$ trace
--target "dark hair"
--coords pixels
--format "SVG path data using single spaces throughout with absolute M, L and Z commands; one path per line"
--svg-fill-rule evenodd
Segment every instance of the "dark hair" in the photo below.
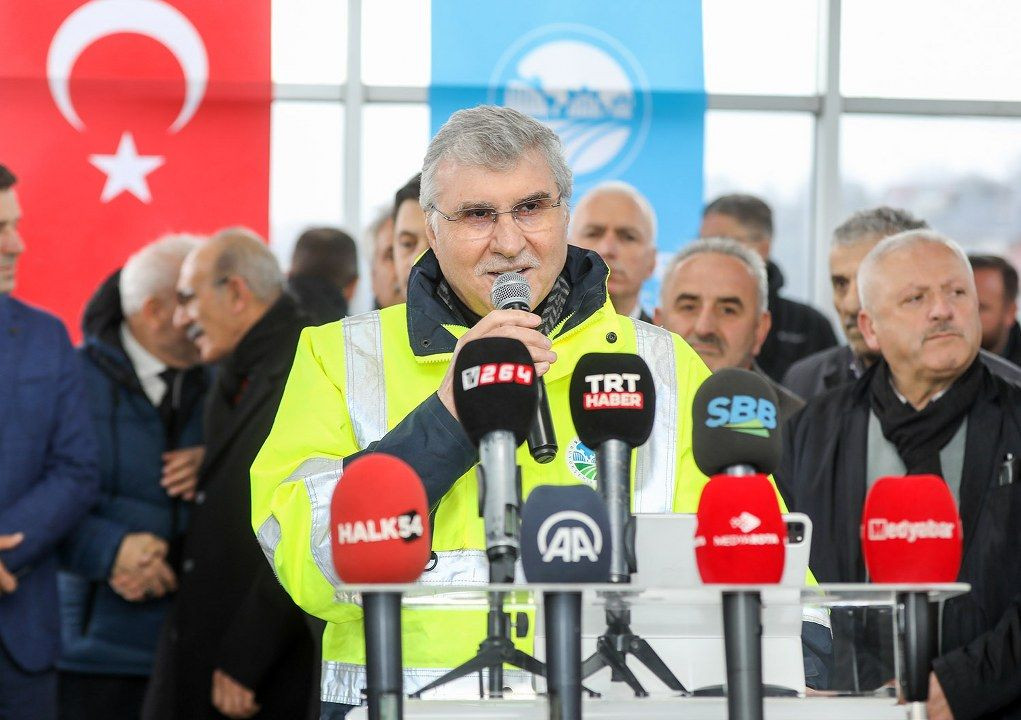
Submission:
M 988 269 L 998 270 L 1001 274 L 1004 288 L 1004 297 L 1008 303 L 1013 301 L 1017 298 L 1019 286 L 1018 272 L 1012 264 L 1005 259 L 997 255 L 975 254 L 969 254 L 968 258 L 973 270 Z
M 4 165 L 0 165 L 0 191 L 5 191 L 11 188 L 17 181 L 17 179 L 13 173 Z
M 395 193 L 394 204 L 391 217 L 395 221 L 401 205 L 408 200 L 412 200 L 418 203 L 421 192 L 421 172 L 414 176 L 402 187 Z
M 354 240 L 347 233 L 335 228 L 322 227 L 305 230 L 299 237 L 293 252 L 290 272 L 290 276 L 317 276 L 331 281 L 339 287 L 343 287 L 358 278 L 357 250 Z
M 746 194 L 729 194 L 717 198 L 708 204 L 703 211 L 703 217 L 711 213 L 724 215 L 734 218 L 742 225 L 767 238 L 772 238 L 774 230 L 772 212 L 769 206 L 760 198 Z
M 856 212 L 834 230 L 834 241 L 839 244 L 848 244 L 858 242 L 867 237 L 876 236 L 883 238 L 906 231 L 925 229 L 929 227 L 926 221 L 915 217 L 908 211 L 887 206 L 880 206 Z

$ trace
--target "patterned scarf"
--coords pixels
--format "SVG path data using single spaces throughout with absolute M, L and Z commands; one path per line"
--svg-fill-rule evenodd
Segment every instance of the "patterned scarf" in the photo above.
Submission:
M 547 297 L 537 306 L 533 312 L 541 317 L 541 323 L 537 329 L 545 335 L 549 335 L 560 323 L 566 303 L 571 291 L 571 285 L 562 273 L 557 279 Z M 452 290 L 445 279 L 441 279 L 437 287 L 437 295 L 459 323 L 472 328 L 481 318 L 464 305 Z

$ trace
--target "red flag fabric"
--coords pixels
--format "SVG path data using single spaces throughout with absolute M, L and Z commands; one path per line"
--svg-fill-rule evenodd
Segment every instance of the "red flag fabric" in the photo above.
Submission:
M 268 228 L 270 113 L 270 0 L 50 0 L 40 3 L 2 3 L 0 11 L 0 161 L 18 176 L 17 192 L 24 213 L 20 228 L 27 247 L 19 262 L 16 296 L 56 312 L 76 337 L 83 304 L 102 279 L 141 246 L 167 232 L 207 233 L 228 225 L 245 225 L 265 236 Z

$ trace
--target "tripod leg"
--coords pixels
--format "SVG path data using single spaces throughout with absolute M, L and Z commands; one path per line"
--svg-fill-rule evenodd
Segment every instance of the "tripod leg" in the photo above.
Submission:
M 507 654 L 505 658 L 506 663 L 535 675 L 542 677 L 546 677 L 546 669 L 545 664 L 528 654 L 516 648 L 512 648 Z
M 640 683 L 631 670 L 627 667 L 625 655 L 617 650 L 611 641 L 604 637 L 600 637 L 597 642 L 597 651 L 603 658 L 604 663 L 610 667 L 613 672 L 617 673 L 632 690 L 636 697 L 647 697 L 648 693 Z
M 589 677 L 597 672 L 607 666 L 607 662 L 598 650 L 594 653 L 582 663 L 581 676 L 583 680 Z
M 479 651 L 480 653 L 410 695 L 413 698 L 420 698 L 423 693 L 475 672 L 479 672 L 492 666 L 501 665 L 503 661 L 502 654 L 499 648 L 493 647 Z
M 683 685 L 666 665 L 647 641 L 641 637 L 632 635 L 628 643 L 628 651 L 651 671 L 666 685 L 672 690 L 687 695 L 691 695 Z

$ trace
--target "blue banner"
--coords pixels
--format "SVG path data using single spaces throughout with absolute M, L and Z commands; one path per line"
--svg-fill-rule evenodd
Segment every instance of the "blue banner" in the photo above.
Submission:
M 706 100 L 703 69 L 701 0 L 650 0 L 627 2 L 604 0 L 516 1 L 432 0 L 432 71 L 430 91 L 431 131 L 433 135 L 454 111 L 483 103 L 511 106 L 548 124 L 561 138 L 575 178 L 574 200 L 602 181 L 616 179 L 631 183 L 647 196 L 657 212 L 660 266 L 697 231 L 703 202 L 703 149 Z M 643 290 L 642 305 L 651 310 L 657 303 L 658 281 L 650 281 Z

